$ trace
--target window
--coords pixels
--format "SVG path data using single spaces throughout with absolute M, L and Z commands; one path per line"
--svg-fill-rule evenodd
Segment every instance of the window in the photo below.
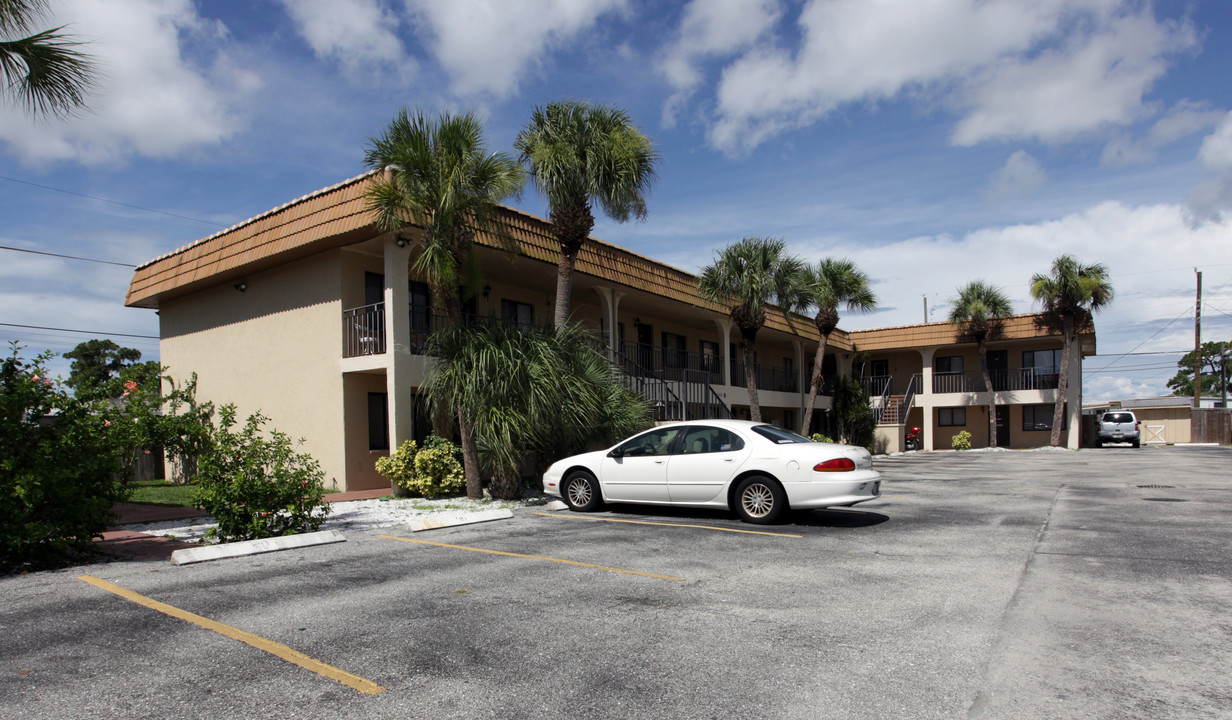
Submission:
M 687 367 L 687 338 L 683 335 L 664 331 L 661 333 L 663 350 L 663 368 L 682 368 Z
M 700 367 L 704 371 L 714 373 L 720 371 L 720 364 L 721 360 L 718 354 L 718 343 L 713 341 L 701 340 L 699 346 L 702 366 Z
M 365 306 L 384 302 L 384 275 L 380 273 L 365 272 L 364 276 Z
M 938 374 L 960 374 L 964 372 L 963 360 L 963 356 L 944 356 L 936 358 L 934 365 L 934 372 Z
M 775 444 L 809 443 L 813 441 L 796 433 L 769 425 L 757 425 L 752 428 L 754 432 L 766 438 Z
M 369 392 L 368 397 L 368 438 L 370 451 L 389 450 L 390 444 L 389 439 L 388 416 L 388 398 L 387 393 Z
M 938 425 L 945 427 L 961 427 L 966 426 L 965 407 L 956 407 L 954 408 L 938 408 Z
M 1036 405 L 1026 405 L 1022 406 L 1023 418 L 1023 431 L 1051 431 L 1055 406 L 1051 404 L 1038 404 Z M 1062 422 L 1062 430 L 1067 430 L 1067 412 L 1063 409 Z
M 501 304 L 501 310 L 502 318 L 505 322 L 517 325 L 524 328 L 530 328 L 533 324 L 533 306 L 530 304 L 506 299 L 502 299 Z
M 644 433 L 624 443 L 617 448 L 621 456 L 628 457 L 668 455 L 680 430 L 680 427 L 666 427 Z
M 744 447 L 744 442 L 740 437 L 725 429 L 709 427 L 693 427 L 688 430 L 681 447 L 681 454 L 692 454 L 726 452 L 739 450 Z
M 1054 349 L 1052 350 L 1035 350 L 1023 352 L 1023 367 L 1025 375 L 1029 376 L 1033 381 L 1032 387 L 1038 389 L 1057 388 L 1063 353 L 1063 349 Z

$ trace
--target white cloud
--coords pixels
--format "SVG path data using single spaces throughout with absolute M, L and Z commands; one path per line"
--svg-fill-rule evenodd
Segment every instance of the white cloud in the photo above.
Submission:
M 798 17 L 803 40 L 797 50 L 760 42 L 726 67 L 716 90 L 717 116 L 710 133 L 711 144 L 727 152 L 746 152 L 774 134 L 813 123 L 843 105 L 873 103 L 909 95 L 954 108 L 962 114 L 951 138 L 955 144 L 969 145 L 995 138 L 1063 141 L 1090 130 L 1132 122 L 1149 113 L 1142 96 L 1166 69 L 1166 57 L 1197 45 L 1191 26 L 1155 20 L 1149 6 L 1127 0 L 937 0 L 896 4 L 892 11 L 872 12 L 864 0 L 811 0 Z
M 1187 198 L 1187 212 L 1191 223 L 1198 224 L 1222 218 L 1227 210 L 1232 209 L 1232 112 L 1228 112 L 1221 121 L 1215 131 L 1204 139 L 1199 152 L 1199 158 L 1205 167 L 1214 173 L 1213 177 L 1198 184 Z
M 990 198 L 995 201 L 1004 201 L 1016 199 L 1031 195 L 1043 185 L 1047 178 L 1046 172 L 1038 161 L 1024 150 L 1018 150 L 1011 155 L 1003 166 L 994 173 L 991 179 L 989 191 Z
M 1106 145 L 1101 157 L 1101 165 L 1121 167 L 1146 163 L 1152 161 L 1161 147 L 1217 124 L 1224 116 L 1223 112 L 1211 109 L 1206 104 L 1184 101 L 1179 103 L 1160 119 L 1138 140 L 1126 133 L 1119 133 Z
M 408 8 L 417 20 L 425 24 L 431 35 L 434 55 L 452 78 L 454 91 L 461 95 L 489 95 L 500 98 L 515 94 L 523 77 L 547 51 L 595 26 L 602 16 L 624 8 L 627 0 L 527 0 L 520 2 L 490 2 L 486 0 L 453 0 L 446 2 L 431 0 L 405 0 Z
M 658 68 L 675 90 L 663 106 L 663 120 L 666 127 L 674 126 L 677 112 L 703 81 L 704 77 L 698 66 L 701 60 L 714 56 L 727 56 L 746 49 L 766 35 L 780 19 L 782 12 L 779 0 L 692 0 L 683 11 L 679 30 L 674 39 L 666 46 L 659 59 Z
M 96 58 L 101 74 L 96 91 L 89 99 L 89 111 L 64 123 L 34 121 L 11 106 L 0 107 L 0 139 L 7 142 L 10 150 L 29 162 L 70 160 L 90 164 L 115 161 L 130 155 L 170 158 L 190 148 L 218 143 L 234 134 L 242 123 L 235 106 L 261 84 L 253 73 L 233 66 L 227 59 L 227 30 L 221 23 L 200 18 L 190 0 L 113 0 L 103 4 L 88 0 L 65 0 L 54 5 L 55 22 L 69 24 L 70 33 L 89 43 L 86 50 Z M 211 49 L 206 58 L 190 58 L 187 48 L 200 40 Z
M 406 55 L 402 42 L 394 32 L 400 23 L 396 15 L 376 0 L 280 0 L 297 29 L 318 57 L 339 63 L 347 73 L 353 75 L 373 67 L 392 67 L 404 74 L 414 70 L 414 61 Z

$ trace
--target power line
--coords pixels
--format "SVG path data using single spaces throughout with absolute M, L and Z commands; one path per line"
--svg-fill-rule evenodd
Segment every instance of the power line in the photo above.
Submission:
M 16 183 L 65 194 L 138 210 L 180 219 L 187 220 L 221 228 L 226 226 L 217 223 L 187 216 L 153 209 L 122 202 L 76 192 L 4 176 L 0 176 L 0 180 Z
M 153 336 L 122 333 L 113 333 L 98 331 L 92 331 L 50 327 L 26 325 L 0 322 L 0 326 L 39 330 L 62 332 L 66 332 L 117 337 L 126 337 L 159 340 L 159 336 Z
M 1141 347 L 1161 333 L 1177 321 L 1188 314 L 1193 305 L 1192 304 L 1180 315 L 1179 315 L 1163 327 L 1131 349 L 1129 352 L 1132 353 Z M 1112 361 L 1107 365 L 1092 372 L 1101 372 L 1107 369 L 1120 360 L 1119 358 Z
M 0 246 L 0 250 L 5 250 L 62 258 L 113 265 L 132 268 L 136 268 L 138 265 L 112 261 L 68 255 L 47 252 L 6 246 Z

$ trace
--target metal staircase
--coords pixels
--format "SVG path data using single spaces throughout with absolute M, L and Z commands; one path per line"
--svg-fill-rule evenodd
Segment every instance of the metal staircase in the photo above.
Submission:
M 668 380 L 652 369 L 647 368 L 618 350 L 612 350 L 614 361 L 621 371 L 620 380 L 626 387 L 646 400 L 653 409 L 656 421 L 674 421 L 713 418 L 729 418 L 733 417 L 730 409 L 709 382 L 709 373 L 692 370 L 682 370 L 680 380 Z

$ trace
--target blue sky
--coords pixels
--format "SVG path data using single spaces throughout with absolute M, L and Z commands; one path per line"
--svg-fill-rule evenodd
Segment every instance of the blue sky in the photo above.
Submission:
M 882 307 L 870 314 L 845 313 L 840 326 L 851 329 L 922 322 L 924 302 L 942 320 L 958 286 L 979 278 L 1003 288 L 1019 313 L 1032 311 L 1027 280 L 1064 252 L 1108 266 L 1118 297 L 1097 319 L 1100 356 L 1086 359 L 1085 401 L 1166 394 L 1178 353 L 1192 347 L 1196 266 L 1204 275 L 1203 340 L 1232 340 L 1232 4 L 1222 0 L 1159 1 L 1121 0 L 716 0 L 669 4 L 623 0 L 432 1 L 428 0 L 108 0 L 53 0 L 54 24 L 66 23 L 97 58 L 103 72 L 88 113 L 67 122 L 32 120 L 5 98 L 0 118 L 0 246 L 137 264 L 362 171 L 363 146 L 402 106 L 428 111 L 473 110 L 485 118 L 491 147 L 507 150 L 534 106 L 560 99 L 584 99 L 625 108 L 655 143 L 662 159 L 646 222 L 621 225 L 599 216 L 596 236 L 693 272 L 709 262 L 716 250 L 749 235 L 779 237 L 806 260 L 848 256 L 872 276 Z M 158 333 L 153 312 L 122 307 L 131 268 L 0 249 L 0 336 L 59 353 L 96 334 L 156 356 Z M 545 217 L 544 202 L 529 190 L 510 204 Z M 15 325 L 93 331 L 36 330 Z

